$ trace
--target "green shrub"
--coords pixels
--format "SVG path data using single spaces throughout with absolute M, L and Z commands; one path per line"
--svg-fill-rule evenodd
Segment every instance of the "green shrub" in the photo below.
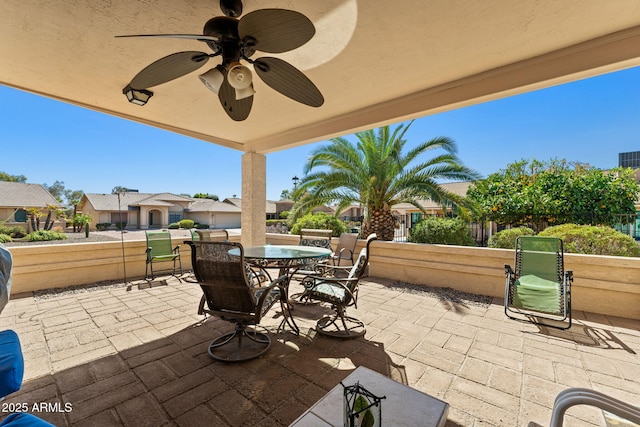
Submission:
M 3 243 L 12 242 L 13 239 L 7 234 L 0 233 L 0 243 Z
M 210 225 L 208 224 L 202 224 L 196 223 L 195 226 L 196 229 L 209 229 L 210 227 Z
M 121 222 L 116 222 L 115 225 L 117 230 L 124 230 L 126 228 L 127 224 L 126 220 Z
M 331 215 L 329 215 L 323 212 L 308 214 L 298 219 L 292 227 L 290 232 L 293 234 L 300 234 L 302 229 L 329 229 L 333 230 L 333 236 L 336 237 L 340 236 L 346 229 L 345 224 L 339 219 Z
M 72 219 L 72 225 L 76 226 L 78 230 L 80 230 L 84 229 L 86 224 L 91 223 L 92 219 L 92 217 L 88 215 L 84 214 L 76 214 Z
M 596 226 L 569 224 L 564 224 L 547 228 L 538 235 L 543 236 L 560 237 L 563 241 L 565 252 L 582 254 L 603 255 L 635 257 L 640 256 L 640 248 L 637 243 L 632 237 L 607 226 Z
M 186 229 L 190 229 L 194 227 L 195 222 L 193 220 L 187 219 L 183 219 L 179 221 L 179 224 L 180 228 Z
M 532 236 L 536 234 L 533 229 L 526 227 L 522 226 L 520 227 L 503 230 L 493 235 L 489 238 L 487 243 L 488 247 L 492 248 L 515 249 L 515 243 L 517 238 L 521 236 Z
M 96 229 L 100 231 L 105 231 L 109 229 L 111 225 L 111 223 L 100 223 L 96 224 Z
M 169 223 L 168 229 L 178 229 L 180 228 L 180 224 L 178 223 L 171 223 L 170 225 Z
M 25 236 L 27 231 L 23 228 L 19 226 L 10 226 L 12 227 L 0 225 L 0 234 L 8 235 L 9 236 L 13 238 L 21 238 Z
M 415 243 L 445 244 L 450 245 L 471 246 L 475 246 L 475 241 L 471 236 L 468 230 L 466 222 L 456 218 L 429 217 L 416 224 L 410 231 L 408 241 Z
M 41 231 L 35 231 L 26 235 L 25 240 L 34 242 L 37 241 L 66 240 L 69 237 L 65 234 L 60 232 L 40 230 Z

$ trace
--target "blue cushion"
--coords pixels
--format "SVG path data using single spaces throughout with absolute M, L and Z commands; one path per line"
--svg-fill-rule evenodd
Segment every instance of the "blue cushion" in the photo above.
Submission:
M 24 371 L 24 363 L 20 343 L 17 334 L 11 330 L 0 331 L 0 397 L 3 397 L 20 389 L 22 383 Z
M 33 415 L 26 413 L 13 413 L 8 416 L 5 420 L 0 423 L 0 427 L 56 427 L 51 424 Z

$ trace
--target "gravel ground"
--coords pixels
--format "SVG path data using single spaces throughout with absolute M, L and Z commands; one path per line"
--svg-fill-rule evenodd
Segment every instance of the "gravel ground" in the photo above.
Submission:
M 489 307 L 493 300 L 491 296 L 478 295 L 464 292 L 449 288 L 431 287 L 419 285 L 414 285 L 403 282 L 397 281 L 390 286 L 391 289 L 401 292 L 415 294 L 426 294 L 447 302 L 458 305 L 469 305 L 481 307 Z
M 66 232 L 68 239 L 64 240 L 59 240 L 32 242 L 28 241 L 16 240 L 12 242 L 4 243 L 5 247 L 19 246 L 38 245 L 67 244 L 99 242 L 118 241 L 122 238 L 127 241 L 136 240 L 145 240 L 145 230 L 128 230 L 123 233 L 119 231 L 90 231 L 88 239 L 84 231 L 76 233 L 72 232 Z M 170 230 L 173 239 L 190 238 L 190 232 L 187 230 Z

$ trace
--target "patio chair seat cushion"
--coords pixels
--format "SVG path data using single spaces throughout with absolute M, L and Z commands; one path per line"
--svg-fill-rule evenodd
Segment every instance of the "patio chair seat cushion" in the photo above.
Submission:
M 315 294 L 321 296 L 323 300 L 327 300 L 329 302 L 341 303 L 345 301 L 346 295 L 345 289 L 341 286 L 334 285 L 333 283 L 322 282 L 317 284 L 312 288 L 307 291 L 312 298 Z
M 31 414 L 27 413 L 12 413 L 0 423 L 0 427 L 56 427 L 51 424 Z
M 269 290 L 269 294 L 265 298 L 265 300 L 262 306 L 261 317 L 265 315 L 275 302 L 279 301 L 281 293 L 280 289 L 276 287 Z M 255 288 L 254 294 L 255 292 L 256 300 L 260 298 L 264 292 L 264 289 L 259 288 Z
M 560 297 L 561 295 L 560 284 L 553 281 L 547 280 L 535 275 L 525 275 L 516 281 L 515 292 L 512 304 L 516 307 L 545 313 L 556 314 L 561 314 L 560 303 Z
M 22 383 L 24 371 L 24 362 L 20 344 L 17 334 L 11 330 L 0 331 L 0 397 L 6 396 L 20 389 Z

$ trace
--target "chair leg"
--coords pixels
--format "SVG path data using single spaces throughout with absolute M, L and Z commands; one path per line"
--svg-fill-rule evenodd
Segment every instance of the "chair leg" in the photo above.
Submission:
M 350 316 L 347 316 L 343 307 L 336 307 L 336 314 L 332 316 L 326 316 L 317 321 L 316 327 L 319 334 L 337 338 L 349 339 L 363 336 L 367 332 L 364 323 L 358 319 Z
M 208 350 L 208 354 L 215 360 L 226 362 L 240 362 L 259 357 L 267 351 L 271 345 L 271 338 L 266 334 L 253 329 L 247 329 L 246 325 L 237 324 L 234 331 L 219 337 L 210 343 Z

